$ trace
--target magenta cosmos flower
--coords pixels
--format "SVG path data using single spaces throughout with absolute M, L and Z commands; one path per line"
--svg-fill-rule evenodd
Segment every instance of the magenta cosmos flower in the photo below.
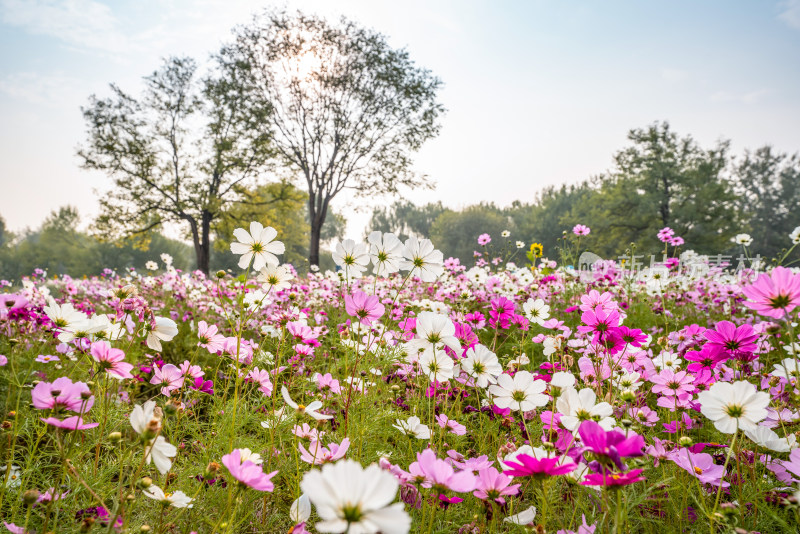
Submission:
M 109 343 L 105 341 L 99 341 L 92 344 L 91 349 L 91 354 L 95 361 L 98 362 L 100 369 L 105 371 L 109 375 L 118 379 L 123 379 L 132 378 L 131 371 L 133 365 L 123 361 L 125 355 L 122 350 L 111 347 Z
M 583 446 L 581 453 L 592 452 L 602 464 L 604 459 L 609 460 L 619 469 L 626 468 L 620 459 L 624 457 L 635 457 L 642 456 L 645 443 L 643 436 L 631 433 L 627 438 L 623 432 L 616 430 L 605 431 L 596 421 L 588 420 L 582 423 L 579 429 L 579 433 Z
M 560 458 L 542 458 L 538 459 L 532 456 L 525 454 L 519 454 L 512 460 L 502 462 L 511 469 L 505 469 L 504 473 L 508 475 L 520 477 L 525 476 L 531 476 L 539 478 L 550 476 L 564 475 L 578 468 L 574 463 L 570 462 L 559 465 Z
M 602 473 L 595 473 L 587 475 L 581 483 L 582 485 L 603 486 L 615 486 L 628 485 L 645 480 L 645 478 L 640 476 L 644 469 L 635 469 L 624 473 L 616 473 L 612 472 Z
M 742 355 L 753 353 L 757 348 L 756 342 L 758 337 L 752 326 L 748 324 L 744 324 L 738 327 L 730 321 L 723 320 L 716 323 L 714 330 L 708 328 L 703 334 L 708 341 L 705 345 L 716 359 L 723 359 L 736 358 Z
M 368 325 L 382 316 L 386 308 L 380 302 L 377 296 L 367 294 L 361 291 L 356 291 L 349 295 L 345 295 L 345 308 L 348 315 L 358 318 L 362 324 Z
M 780 319 L 800 305 L 800 275 L 794 275 L 790 269 L 783 267 L 775 267 L 770 274 L 761 274 L 753 284 L 743 288 L 743 292 L 751 301 L 744 304 L 762 315 Z
M 268 474 L 264 473 L 260 465 L 255 464 L 249 460 L 242 461 L 240 449 L 234 449 L 231 453 L 223 456 L 221 460 L 234 478 L 242 484 L 256 490 L 272 492 L 274 490 L 274 486 L 270 479 L 277 474 L 278 470 Z
M 34 407 L 41 410 L 50 409 L 64 409 L 78 413 L 84 413 L 89 411 L 93 405 L 94 399 L 87 384 L 83 382 L 73 382 L 67 377 L 61 377 L 52 382 L 39 382 L 32 391 L 32 399 Z

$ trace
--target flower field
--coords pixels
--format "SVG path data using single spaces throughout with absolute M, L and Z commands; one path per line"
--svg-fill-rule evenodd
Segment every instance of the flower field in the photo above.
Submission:
M 534 243 L 525 258 L 513 236 L 480 236 L 475 267 L 445 258 L 432 241 L 373 232 L 365 243 L 343 240 L 332 254 L 338 270 L 301 275 L 279 260 L 285 249 L 274 229 L 254 223 L 235 231 L 230 253 L 239 257 L 240 272 L 206 275 L 175 270 L 168 255 L 147 274 L 109 272 L 94 278 L 49 277 L 42 270 L 0 292 L 0 519 L 8 532 L 311 533 L 660 532 L 796 532 L 800 518 L 800 402 L 800 328 L 800 270 L 748 258 L 748 236 L 736 236 L 746 261 L 729 265 L 695 254 L 668 227 L 652 238 L 665 244 L 663 261 L 636 269 L 636 260 L 598 261 L 592 270 L 579 270 L 581 242 L 592 230 L 579 224 L 566 239 L 559 263 L 543 257 Z M 786 265 L 800 240 L 800 228 L 787 238 Z

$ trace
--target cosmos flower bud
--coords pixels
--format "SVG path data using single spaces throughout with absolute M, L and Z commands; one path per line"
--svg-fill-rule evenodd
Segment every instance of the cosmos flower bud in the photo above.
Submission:
M 679 444 L 683 447 L 687 447 L 692 445 L 693 444 L 693 440 L 691 437 L 687 436 L 681 436 L 679 440 Z
M 624 402 L 629 403 L 633 402 L 636 398 L 636 394 L 631 390 L 624 390 L 620 395 L 620 397 Z
M 85 391 L 81 391 L 80 397 L 84 400 L 87 400 L 92 397 L 92 395 L 91 391 L 87 391 L 83 390 Z
M 226 276 L 226 272 L 223 270 L 218 270 L 215 274 L 218 279 L 222 279 L 223 278 Z
M 151 527 L 149 525 L 145 524 L 142 524 L 139 530 L 144 533 L 149 532 L 151 531 Z
M 35 489 L 31 489 L 24 492 L 22 498 L 23 501 L 26 506 L 30 506 L 37 502 L 40 496 L 40 492 Z
M 122 436 L 121 432 L 113 432 L 108 435 L 108 439 L 113 443 L 116 444 L 120 442 L 122 438 Z
M 204 478 L 209 479 L 214 478 L 218 473 L 220 469 L 220 465 L 215 462 L 210 462 L 207 467 L 204 474 Z
M 149 477 L 143 477 L 138 481 L 137 486 L 141 489 L 145 489 L 149 488 L 152 484 L 153 482 L 151 478 Z

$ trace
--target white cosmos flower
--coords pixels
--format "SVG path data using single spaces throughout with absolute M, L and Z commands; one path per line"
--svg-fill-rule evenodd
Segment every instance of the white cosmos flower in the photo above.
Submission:
M 68 343 L 76 339 L 88 338 L 97 332 L 103 329 L 103 325 L 97 323 L 90 318 L 84 317 L 80 321 L 74 322 L 64 327 L 57 337 L 63 343 Z
M 173 445 L 167 442 L 163 436 L 159 435 L 145 449 L 146 460 L 148 465 L 153 462 L 160 473 L 165 474 L 171 467 L 171 460 L 177 453 L 177 448 Z
M 333 260 L 342 270 L 348 279 L 356 278 L 360 278 L 368 266 L 370 259 L 367 245 L 363 243 L 357 243 L 351 239 L 346 239 L 341 242 L 337 243 L 332 254 Z
M 403 253 L 404 258 L 399 264 L 400 269 L 409 271 L 409 276 L 417 276 L 424 282 L 434 282 L 444 271 L 443 260 L 443 255 L 441 251 L 435 249 L 431 241 L 427 239 L 423 239 L 419 240 L 412 236 L 407 239 L 404 246 Z
M 415 416 L 411 416 L 405 421 L 398 419 L 396 420 L 396 424 L 392 426 L 404 434 L 413 436 L 419 439 L 429 439 L 431 435 L 429 427 L 425 424 L 421 424 L 419 417 Z
M 800 377 L 800 364 L 796 358 L 785 358 L 781 364 L 774 364 L 774 369 L 770 374 L 773 376 L 785 379 L 790 382 L 797 382 Z
M 497 383 L 489 387 L 488 391 L 493 396 L 494 404 L 500 408 L 509 408 L 514 411 L 529 411 L 545 405 L 549 402 L 549 397 L 543 393 L 546 388 L 546 383 L 542 380 L 534 380 L 533 375 L 527 371 L 519 371 L 512 377 L 507 374 L 501 374 L 497 379 Z
M 660 370 L 669 369 L 676 372 L 679 371 L 682 361 L 677 354 L 668 351 L 664 351 L 652 359 L 653 364 Z
M 781 438 L 776 432 L 765 426 L 757 425 L 753 428 L 744 431 L 747 437 L 760 446 L 776 452 L 787 452 L 797 447 L 797 437 L 793 434 L 789 434 L 786 438 Z
M 413 355 L 427 349 L 442 349 L 442 346 L 447 346 L 458 354 L 461 354 L 461 344 L 455 336 L 455 326 L 451 320 L 446 315 L 430 312 L 420 312 L 416 321 L 416 337 L 405 344 L 409 354 Z
M 161 416 L 155 414 L 156 402 L 151 400 L 146 402 L 142 405 L 136 405 L 133 409 L 129 417 L 129 421 L 134 430 L 139 434 L 142 434 L 152 420 L 156 420 L 160 426 Z
M 156 351 L 161 351 L 162 349 L 161 341 L 170 341 L 177 335 L 178 331 L 177 324 L 171 319 L 163 317 L 155 317 L 155 326 L 147 333 L 146 343 L 149 348 Z
M 504 518 L 504 522 L 506 522 L 518 525 L 527 525 L 533 523 L 537 512 L 536 506 L 532 506 L 527 509 L 515 515 Z
M 311 504 L 307 495 L 303 494 L 293 502 L 290 508 L 290 518 L 295 524 L 300 523 L 305 523 L 310 518 L 311 512 Z
M 58 305 L 53 298 L 48 298 L 48 305 L 42 309 L 56 327 L 72 330 L 75 324 L 86 320 L 87 316 L 83 312 L 77 311 L 71 303 L 66 303 L 62 305 Z
M 752 237 L 749 234 L 743 233 L 741 234 L 737 234 L 734 239 L 733 238 L 734 243 L 746 246 L 750 246 L 753 241 Z
M 241 462 L 249 461 L 257 465 L 261 465 L 263 462 L 261 455 L 252 451 L 248 447 L 240 449 L 240 456 Z
M 561 336 L 548 336 L 544 339 L 543 346 L 544 344 L 543 354 L 548 357 L 558 351 L 561 347 Z
M 475 380 L 477 387 L 485 388 L 490 384 L 496 383 L 497 378 L 502 372 L 502 367 L 499 362 L 497 356 L 482 344 L 478 344 L 473 348 L 469 348 L 466 352 L 466 358 L 460 361 L 462 370 Z
M 641 376 L 638 372 L 629 372 L 625 370 L 620 370 L 619 374 L 612 380 L 613 385 L 622 391 L 627 390 L 636 391 L 644 383 L 640 380 Z
M 549 385 L 552 393 L 554 397 L 560 396 L 561 391 L 574 387 L 576 380 L 575 376 L 571 372 L 558 371 L 552 375 Z M 557 389 L 557 392 L 552 390 Z
M 790 233 L 789 237 L 793 244 L 800 244 L 800 226 L 798 226 Z
M 280 291 L 291 286 L 291 281 L 293 277 L 288 267 L 284 265 L 268 264 L 260 270 L 257 280 L 263 284 L 268 291 L 270 289 L 274 292 Z
M 244 228 L 236 228 L 232 234 L 239 240 L 230 244 L 231 253 L 240 255 L 238 266 L 243 269 L 248 268 L 252 259 L 252 269 L 258 271 L 267 264 L 278 265 L 279 261 L 275 254 L 284 254 L 285 246 L 281 241 L 274 241 L 278 231 L 271 227 L 264 227 L 260 222 L 252 221 L 249 234 Z
M 147 270 L 154 271 L 158 269 L 158 264 L 154 261 L 150 260 L 152 261 L 148 261 L 145 263 L 145 267 Z
M 576 434 L 581 422 L 591 419 L 596 421 L 605 430 L 611 430 L 616 422 L 612 419 L 613 407 L 607 402 L 596 403 L 596 393 L 590 388 L 585 388 L 579 391 L 573 388 L 568 388 L 562 392 L 556 403 L 556 409 L 562 416 L 561 421 L 563 426 Z
M 94 330 L 94 335 L 95 339 L 106 339 L 114 341 L 119 340 L 123 335 L 122 323 L 112 323 L 108 316 L 104 314 L 98 314 L 100 315 L 95 315 L 89 320 L 92 324 L 91 330 Z
M 266 429 L 270 429 L 279 425 L 283 422 L 289 419 L 289 412 L 283 407 L 272 412 L 272 418 L 261 422 L 261 426 Z
M 316 400 L 307 405 L 297 404 L 292 400 L 286 387 L 282 386 L 281 391 L 283 398 L 287 405 L 294 409 L 296 412 L 307 415 L 315 420 L 332 419 L 333 415 L 326 415 L 318 413 L 318 411 L 323 405 L 321 401 Z
M 769 393 L 757 391 L 754 385 L 745 381 L 730 382 L 716 382 L 708 390 L 702 391 L 698 394 L 698 400 L 701 404 L 701 412 L 705 417 L 714 422 L 714 426 L 720 431 L 727 434 L 734 434 L 738 429 L 745 430 L 750 430 L 759 422 L 766 418 L 767 414 L 766 409 L 770 401 Z
M 382 233 L 376 230 L 367 237 L 370 244 L 370 257 L 374 267 L 375 276 L 386 276 L 398 272 L 400 268 L 400 263 L 403 258 L 403 243 L 392 233 Z
M 373 534 L 408 534 L 412 520 L 405 510 L 402 502 L 392 504 L 397 494 L 399 484 L 393 475 L 374 464 L 364 468 L 356 461 L 345 459 L 332 464 L 326 464 L 320 470 L 314 469 L 305 474 L 300 485 L 301 489 L 315 507 L 317 514 L 322 520 L 315 525 L 316 530 L 323 533 Z
M 530 298 L 523 305 L 523 309 L 526 317 L 532 322 L 541 325 L 550 317 L 550 306 L 545 303 L 543 299 L 535 299 Z
M 192 508 L 194 505 L 190 503 L 194 500 L 181 491 L 177 491 L 169 493 L 165 493 L 162 489 L 154 485 L 152 485 L 143 490 L 143 494 L 148 497 L 177 508 Z
M 418 362 L 422 373 L 426 375 L 431 381 L 444 382 L 454 377 L 454 363 L 451 357 L 442 350 L 438 350 L 427 348 L 419 357 Z

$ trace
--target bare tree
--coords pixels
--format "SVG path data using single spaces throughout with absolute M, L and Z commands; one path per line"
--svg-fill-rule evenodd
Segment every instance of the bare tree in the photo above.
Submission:
M 309 263 L 319 264 L 320 233 L 332 199 L 346 188 L 361 196 L 397 193 L 399 187 L 427 185 L 426 177 L 413 173 L 411 155 L 439 132 L 438 117 L 445 111 L 435 98 L 442 83 L 428 71 L 414 65 L 405 49 L 391 49 L 383 35 L 343 19 L 335 26 L 316 16 L 267 11 L 249 25 L 238 29 L 235 41 L 221 50 L 220 59 L 232 76 L 247 81 L 249 94 L 273 109 L 268 119 L 273 132 L 273 146 L 283 161 L 304 179 L 307 190 L 310 225 Z
M 246 181 L 256 178 L 273 155 L 270 150 L 270 133 L 267 121 L 269 107 L 249 98 L 236 78 L 213 76 L 198 80 L 196 63 L 190 58 L 173 58 L 165 59 L 162 68 L 145 78 L 145 92 L 138 100 L 112 84 L 113 97 L 102 99 L 92 95 L 88 106 L 82 109 L 87 124 L 88 140 L 78 151 L 84 168 L 104 171 L 113 178 L 114 186 L 100 198 L 101 214 L 96 222 L 97 234 L 104 238 L 146 236 L 149 231 L 167 223 L 187 224 L 194 246 L 198 269 L 208 274 L 212 226 L 227 204 L 240 198 L 240 188 Z

